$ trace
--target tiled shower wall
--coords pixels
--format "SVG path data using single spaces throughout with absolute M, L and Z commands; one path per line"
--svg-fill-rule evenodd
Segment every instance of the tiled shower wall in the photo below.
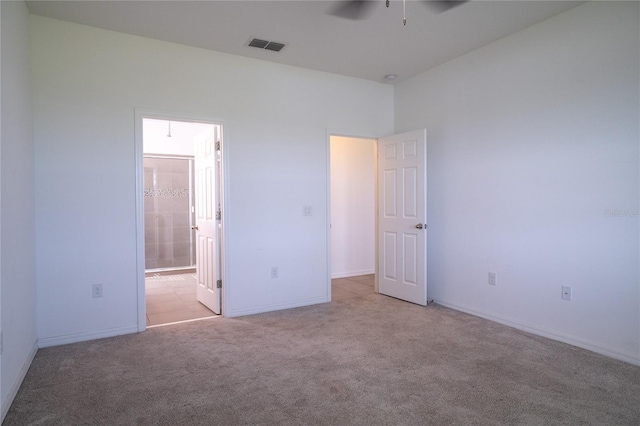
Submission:
M 145 249 L 145 269 L 151 269 L 181 267 L 187 267 L 195 265 L 195 240 L 192 236 L 191 226 L 193 222 L 191 210 L 194 184 L 193 177 L 193 160 L 186 158 L 168 158 L 150 157 L 144 156 L 144 197 Z

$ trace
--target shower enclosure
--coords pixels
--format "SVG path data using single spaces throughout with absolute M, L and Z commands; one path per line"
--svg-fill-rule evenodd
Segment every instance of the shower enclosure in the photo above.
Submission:
M 195 267 L 195 243 L 194 232 L 191 228 L 195 221 L 194 194 L 194 166 L 192 157 L 150 155 L 144 155 L 144 213 L 145 235 L 145 267 L 146 271 L 153 270 L 186 269 Z

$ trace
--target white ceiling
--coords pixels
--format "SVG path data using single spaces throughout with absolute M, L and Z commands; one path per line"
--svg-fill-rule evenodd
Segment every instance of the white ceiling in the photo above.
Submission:
M 407 1 L 406 8 L 407 25 L 402 25 L 403 5 L 401 0 L 392 0 L 389 8 L 385 7 L 384 0 L 377 0 L 368 19 L 354 21 L 329 15 L 333 2 L 308 0 L 288 1 L 216 1 L 134 1 L 27 1 L 30 13 L 116 31 L 228 53 L 381 82 L 386 74 L 397 74 L 400 81 L 576 6 L 584 2 L 554 0 L 540 1 L 510 0 L 497 1 L 473 0 L 439 15 L 419 1 Z M 248 47 L 247 43 L 253 37 L 285 43 L 285 48 L 279 53 Z

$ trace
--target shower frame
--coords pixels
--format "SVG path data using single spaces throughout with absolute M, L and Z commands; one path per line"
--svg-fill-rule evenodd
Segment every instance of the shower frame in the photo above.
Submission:
M 143 153 L 143 161 L 148 158 L 163 159 L 187 160 L 189 165 L 188 195 L 189 209 L 188 213 L 189 219 L 189 246 L 190 266 L 178 266 L 160 267 L 147 269 L 145 265 L 145 274 L 152 273 L 159 273 L 177 271 L 190 271 L 196 269 L 196 256 L 194 242 L 193 226 L 195 226 L 195 217 L 194 176 L 194 165 L 195 157 L 187 155 L 167 154 L 163 154 Z

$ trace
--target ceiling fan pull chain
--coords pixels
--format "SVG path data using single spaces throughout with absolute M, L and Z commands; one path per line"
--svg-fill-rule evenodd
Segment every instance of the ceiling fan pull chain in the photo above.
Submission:
M 406 0 L 403 0 L 403 25 L 406 26 Z

